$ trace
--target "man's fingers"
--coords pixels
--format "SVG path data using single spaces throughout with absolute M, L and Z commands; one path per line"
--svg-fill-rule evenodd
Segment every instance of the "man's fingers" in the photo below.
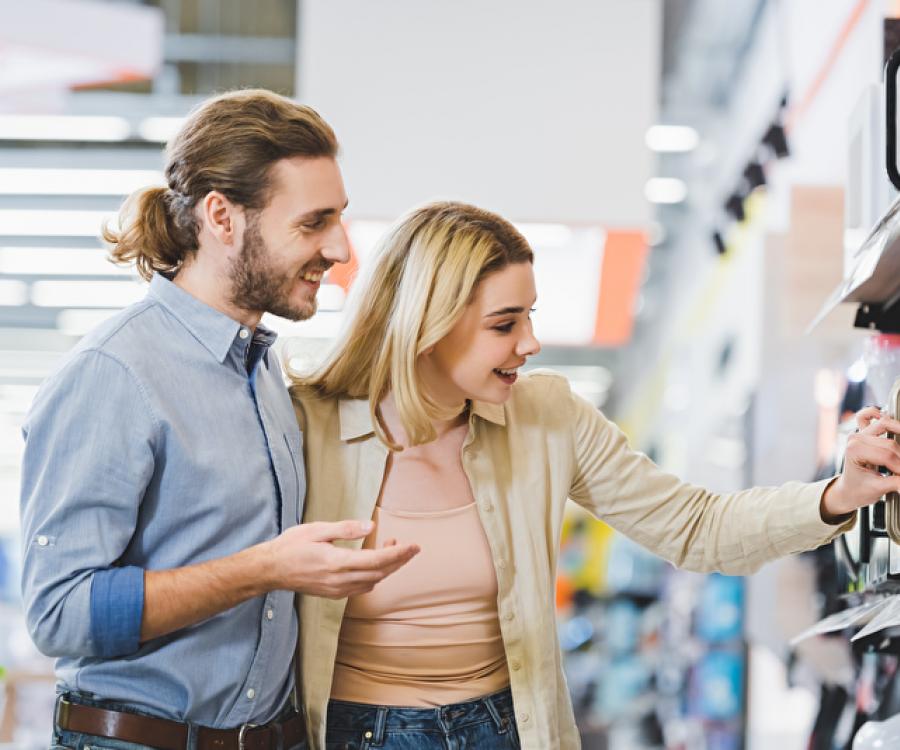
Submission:
M 375 549 L 347 550 L 344 562 L 344 570 L 349 571 L 359 570 L 384 571 L 398 568 L 414 557 L 421 550 L 417 545 L 413 544 L 397 545 Z
M 373 522 L 368 520 L 344 520 L 337 522 L 314 522 L 306 525 L 313 541 L 321 541 L 325 542 L 337 540 L 349 540 L 362 538 L 368 535 L 374 527 Z

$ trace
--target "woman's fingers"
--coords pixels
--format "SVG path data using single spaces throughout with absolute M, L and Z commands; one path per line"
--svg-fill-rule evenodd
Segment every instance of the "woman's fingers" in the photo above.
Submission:
M 893 473 L 900 474 L 900 446 L 892 439 L 877 437 L 860 433 L 854 437 L 852 444 L 848 444 L 847 457 L 857 464 L 866 464 L 873 467 L 884 466 Z
M 866 429 L 873 420 L 878 420 L 881 416 L 881 410 L 876 406 L 869 406 L 858 411 L 855 416 L 858 428 L 860 431 Z
M 860 434 L 875 435 L 880 435 L 889 432 L 896 434 L 900 434 L 900 422 L 896 419 L 882 415 L 878 418 L 869 421 L 865 428 L 860 430 Z

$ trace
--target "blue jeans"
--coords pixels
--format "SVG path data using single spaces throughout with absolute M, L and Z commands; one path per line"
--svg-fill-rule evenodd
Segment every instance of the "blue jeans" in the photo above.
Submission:
M 327 719 L 326 750 L 516 750 L 520 747 L 510 690 L 506 690 L 470 701 L 433 708 L 413 708 L 382 706 L 333 700 L 329 702 Z
M 156 750 L 153 746 L 80 733 L 61 729 L 58 725 L 54 724 L 54 736 L 49 750 L 111 750 Z M 100 707 L 112 710 L 148 715 L 131 707 L 104 700 L 98 700 L 83 694 L 75 693 L 69 693 L 62 696 L 69 702 L 92 706 Z M 184 750 L 194 750 L 196 745 L 198 725 L 190 725 L 188 745 Z M 295 746 L 282 748 L 284 750 L 307 750 L 305 741 Z M 285 709 L 286 715 L 292 709 Z

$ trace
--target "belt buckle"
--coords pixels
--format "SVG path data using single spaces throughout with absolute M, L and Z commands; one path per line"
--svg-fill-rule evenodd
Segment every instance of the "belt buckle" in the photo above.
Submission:
M 238 737 L 238 750 L 246 750 L 246 733 L 254 729 L 259 728 L 260 725 L 249 723 L 245 723 L 240 726 Z
M 66 700 L 67 694 L 63 693 L 57 695 L 54 713 L 54 726 L 63 729 L 68 728 L 61 725 L 64 720 L 68 725 L 68 720 L 69 710 L 72 704 Z

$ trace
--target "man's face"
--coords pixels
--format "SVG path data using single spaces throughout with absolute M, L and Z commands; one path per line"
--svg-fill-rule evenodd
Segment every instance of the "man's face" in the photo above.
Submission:
M 243 310 L 269 313 L 292 320 L 306 320 L 316 312 L 316 296 L 323 274 L 335 263 L 348 262 L 349 244 L 341 219 L 347 200 L 340 171 L 335 160 L 327 157 L 311 159 L 296 157 L 276 162 L 271 171 L 272 188 L 268 203 L 263 209 L 247 211 L 241 249 L 231 264 L 229 275 L 231 286 L 231 303 Z

